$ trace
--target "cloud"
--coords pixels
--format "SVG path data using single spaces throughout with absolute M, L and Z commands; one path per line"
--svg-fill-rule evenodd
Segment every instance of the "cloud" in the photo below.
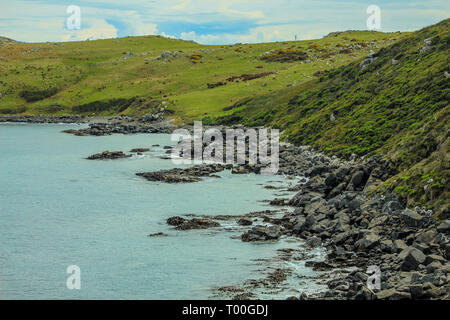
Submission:
M 0 35 L 18 40 L 31 42 L 94 39 L 153 34 L 169 35 L 206 44 L 224 44 L 242 42 L 281 41 L 294 39 L 295 35 L 300 39 L 308 39 L 320 37 L 332 31 L 355 29 L 365 29 L 367 17 L 366 9 L 369 4 L 366 0 L 345 0 L 341 1 L 325 0 L 176 0 L 157 1 L 143 0 L 78 0 L 72 2 L 81 7 L 82 29 L 78 31 L 67 30 L 64 23 L 68 17 L 66 10 L 69 2 L 65 0 L 4 0 L 0 12 Z M 403 0 L 376 0 L 382 11 L 382 31 L 415 30 L 437 22 L 450 16 L 450 2 L 446 0 L 411 1 Z
M 68 30 L 68 33 L 61 36 L 61 41 L 82 41 L 86 40 L 114 38 L 118 36 L 117 35 L 118 31 L 113 25 L 108 23 L 104 20 L 94 20 L 92 26 L 88 28 L 84 28 L 79 30 L 74 30 L 72 31 Z

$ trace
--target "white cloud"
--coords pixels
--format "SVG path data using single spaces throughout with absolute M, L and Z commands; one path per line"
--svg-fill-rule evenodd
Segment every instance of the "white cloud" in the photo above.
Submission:
M 92 26 L 88 28 L 77 30 L 72 30 L 74 31 L 67 30 L 67 34 L 62 35 L 61 38 L 62 41 L 81 41 L 86 40 L 114 38 L 117 37 L 117 29 L 112 25 L 103 20 L 94 20 Z
M 296 34 L 300 40 L 320 37 L 332 31 L 366 28 L 368 2 L 364 0 L 345 0 L 341 1 L 325 0 L 174 0 L 159 1 L 139 0 L 129 0 L 125 2 L 110 0 L 79 0 L 75 1 L 81 9 L 82 29 L 75 32 L 65 29 L 67 2 L 63 0 L 41 0 L 37 1 L 21 0 L 3 0 L 0 11 L 0 35 L 22 41 L 55 41 L 91 38 L 105 38 L 125 35 L 169 34 L 207 44 L 221 44 L 241 42 L 281 41 L 294 39 Z M 413 1 L 393 0 L 388 3 L 383 0 L 379 5 L 382 10 L 382 31 L 416 30 L 450 16 L 450 2 L 446 0 Z

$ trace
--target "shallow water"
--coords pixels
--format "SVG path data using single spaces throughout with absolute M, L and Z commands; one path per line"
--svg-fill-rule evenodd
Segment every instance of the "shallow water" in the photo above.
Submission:
M 255 259 L 272 258 L 276 249 L 299 246 L 285 241 L 255 245 L 231 238 L 232 233 L 218 230 L 209 230 L 178 232 L 170 229 L 165 223 L 167 217 L 192 213 L 214 215 L 224 214 L 235 215 L 271 208 L 263 200 L 274 198 L 277 191 L 264 189 L 263 185 L 274 180 L 287 183 L 287 179 L 277 176 L 233 175 L 229 172 L 220 173 L 221 179 L 209 178 L 199 183 L 174 185 L 150 182 L 136 176 L 137 172 L 165 169 L 174 167 L 171 161 L 158 158 L 165 153 L 161 146 L 174 144 L 168 135 L 117 135 L 101 137 L 79 137 L 60 132 L 79 125 L 13 124 L 0 124 L 0 299 L 206 299 L 211 297 L 212 288 L 235 283 L 254 277 Z M 150 155 L 110 161 L 89 161 L 83 158 L 105 150 L 120 150 L 125 152 L 138 147 L 149 147 L 159 143 L 162 148 L 153 148 Z M 70 264 L 81 267 L 81 290 L 68 290 L 66 286 L 66 269 Z M 150 238 L 146 235 L 158 232 L 169 233 L 168 237 Z M 300 266 L 299 273 L 310 272 Z

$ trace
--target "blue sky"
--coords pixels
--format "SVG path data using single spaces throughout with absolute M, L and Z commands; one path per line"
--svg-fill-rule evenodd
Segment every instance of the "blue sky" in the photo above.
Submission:
M 450 17 L 450 0 L 411 1 L 399 0 L 390 1 L 382 0 L 363 1 L 359 0 L 257 0 L 128 0 L 124 1 L 106 0 L 0 0 L 0 35 L 21 41 L 32 42 L 86 40 L 141 35 L 156 34 L 200 42 L 206 44 L 227 44 L 239 42 L 244 43 L 293 40 L 296 35 L 298 39 L 309 39 L 321 37 L 332 31 L 355 29 L 367 29 L 366 23 L 368 16 L 366 10 L 369 5 L 378 5 L 381 9 L 381 31 L 413 31 Z M 70 30 L 66 27 L 67 9 L 69 5 L 79 6 L 81 13 L 81 30 Z

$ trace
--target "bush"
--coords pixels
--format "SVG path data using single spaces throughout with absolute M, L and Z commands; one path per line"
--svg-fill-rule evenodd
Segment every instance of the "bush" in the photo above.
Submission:
M 51 87 L 42 89 L 34 87 L 30 87 L 21 91 L 19 95 L 23 98 L 28 102 L 33 102 L 45 99 L 46 98 L 50 97 L 57 93 L 58 89 L 55 87 Z

